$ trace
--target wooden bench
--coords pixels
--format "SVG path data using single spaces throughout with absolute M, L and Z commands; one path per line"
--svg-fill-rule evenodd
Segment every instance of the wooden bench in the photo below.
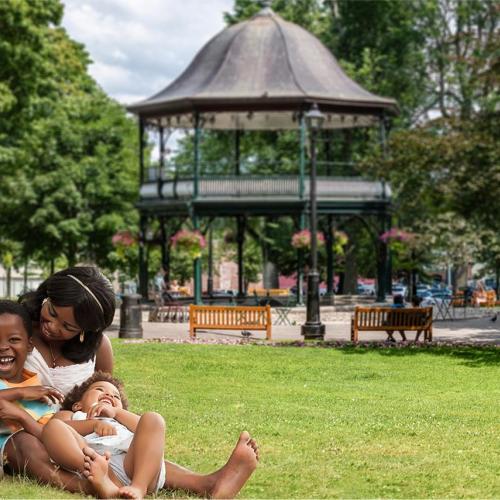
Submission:
M 383 331 L 391 334 L 394 332 L 417 331 L 416 339 L 417 341 L 422 331 L 424 333 L 424 341 L 432 341 L 432 307 L 414 308 L 371 307 L 356 307 L 351 324 L 351 342 L 358 342 L 359 332 L 370 331 Z
M 259 297 L 280 296 L 288 296 L 290 293 L 289 289 L 262 289 L 256 288 L 254 289 L 250 289 L 248 293 Z
M 200 329 L 207 330 L 253 330 L 266 331 L 266 339 L 271 341 L 271 309 L 269 305 L 265 306 L 222 306 L 200 305 L 190 305 L 189 311 L 190 333 L 191 338 L 196 337 L 196 330 Z

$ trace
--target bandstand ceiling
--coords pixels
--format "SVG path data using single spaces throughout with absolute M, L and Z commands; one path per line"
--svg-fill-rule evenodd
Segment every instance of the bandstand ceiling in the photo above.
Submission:
M 215 129 L 297 129 L 299 113 L 308 110 L 315 101 L 326 116 L 324 128 L 348 128 L 373 125 L 384 112 L 398 113 L 396 100 L 375 95 L 364 89 L 346 75 L 331 52 L 313 35 L 299 26 L 283 19 L 269 8 L 265 8 L 249 20 L 226 28 L 209 41 L 199 52 L 185 71 L 173 82 L 162 91 L 143 101 L 128 107 L 130 111 L 139 115 L 149 124 L 188 129 L 193 126 L 193 113 L 200 113 L 203 127 Z

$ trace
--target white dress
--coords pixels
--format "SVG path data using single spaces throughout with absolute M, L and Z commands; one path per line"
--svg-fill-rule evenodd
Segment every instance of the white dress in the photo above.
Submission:
M 103 455 L 105 451 L 109 451 L 113 455 L 119 454 L 127 452 L 129 448 L 134 435 L 128 428 L 113 418 L 103 417 L 94 417 L 95 419 L 104 421 L 112 425 L 116 429 L 117 435 L 101 436 L 94 432 L 84 436 L 86 442 L 98 453 Z M 72 420 L 87 420 L 87 414 L 81 411 L 78 411 L 73 414 Z
M 91 376 L 95 370 L 95 358 L 83 363 L 75 364 L 67 366 L 58 366 L 54 368 L 49 367 L 40 352 L 34 347 L 31 353 L 29 353 L 25 364 L 25 368 L 33 372 L 37 373 L 43 385 L 48 385 L 54 387 L 66 395 L 77 385 L 81 384 Z

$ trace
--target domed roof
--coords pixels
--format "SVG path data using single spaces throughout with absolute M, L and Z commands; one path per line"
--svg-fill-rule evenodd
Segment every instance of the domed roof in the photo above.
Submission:
M 214 37 L 200 50 L 186 70 L 173 82 L 162 91 L 143 101 L 128 107 L 129 110 L 153 122 L 175 116 L 179 126 L 188 126 L 186 114 L 197 112 L 206 114 L 205 127 L 218 128 L 297 128 L 297 112 L 308 110 L 313 102 L 317 103 L 322 111 L 327 113 L 326 127 L 347 127 L 369 125 L 385 111 L 396 113 L 398 108 L 395 100 L 378 96 L 367 91 L 346 75 L 331 52 L 313 35 L 298 25 L 284 20 L 269 8 L 264 8 L 251 19 L 226 28 Z

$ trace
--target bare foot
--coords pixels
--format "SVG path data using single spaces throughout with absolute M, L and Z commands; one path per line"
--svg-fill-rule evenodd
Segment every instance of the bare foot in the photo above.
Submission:
M 119 489 L 119 497 L 122 498 L 126 498 L 136 500 L 142 500 L 144 497 L 144 492 L 139 488 L 135 487 L 132 485 L 128 486 L 124 486 Z
M 102 456 L 89 447 L 86 447 L 82 450 L 85 456 L 85 468 L 83 472 L 84 475 L 89 481 L 94 488 L 99 497 L 103 499 L 113 498 L 117 498 L 119 494 L 119 487 L 113 483 L 108 474 L 108 470 L 109 452 Z
M 211 498 L 224 499 L 232 499 L 237 495 L 255 469 L 259 458 L 257 443 L 251 438 L 249 432 L 242 432 L 236 445 L 227 463 L 217 474 L 217 480 L 211 494 Z

